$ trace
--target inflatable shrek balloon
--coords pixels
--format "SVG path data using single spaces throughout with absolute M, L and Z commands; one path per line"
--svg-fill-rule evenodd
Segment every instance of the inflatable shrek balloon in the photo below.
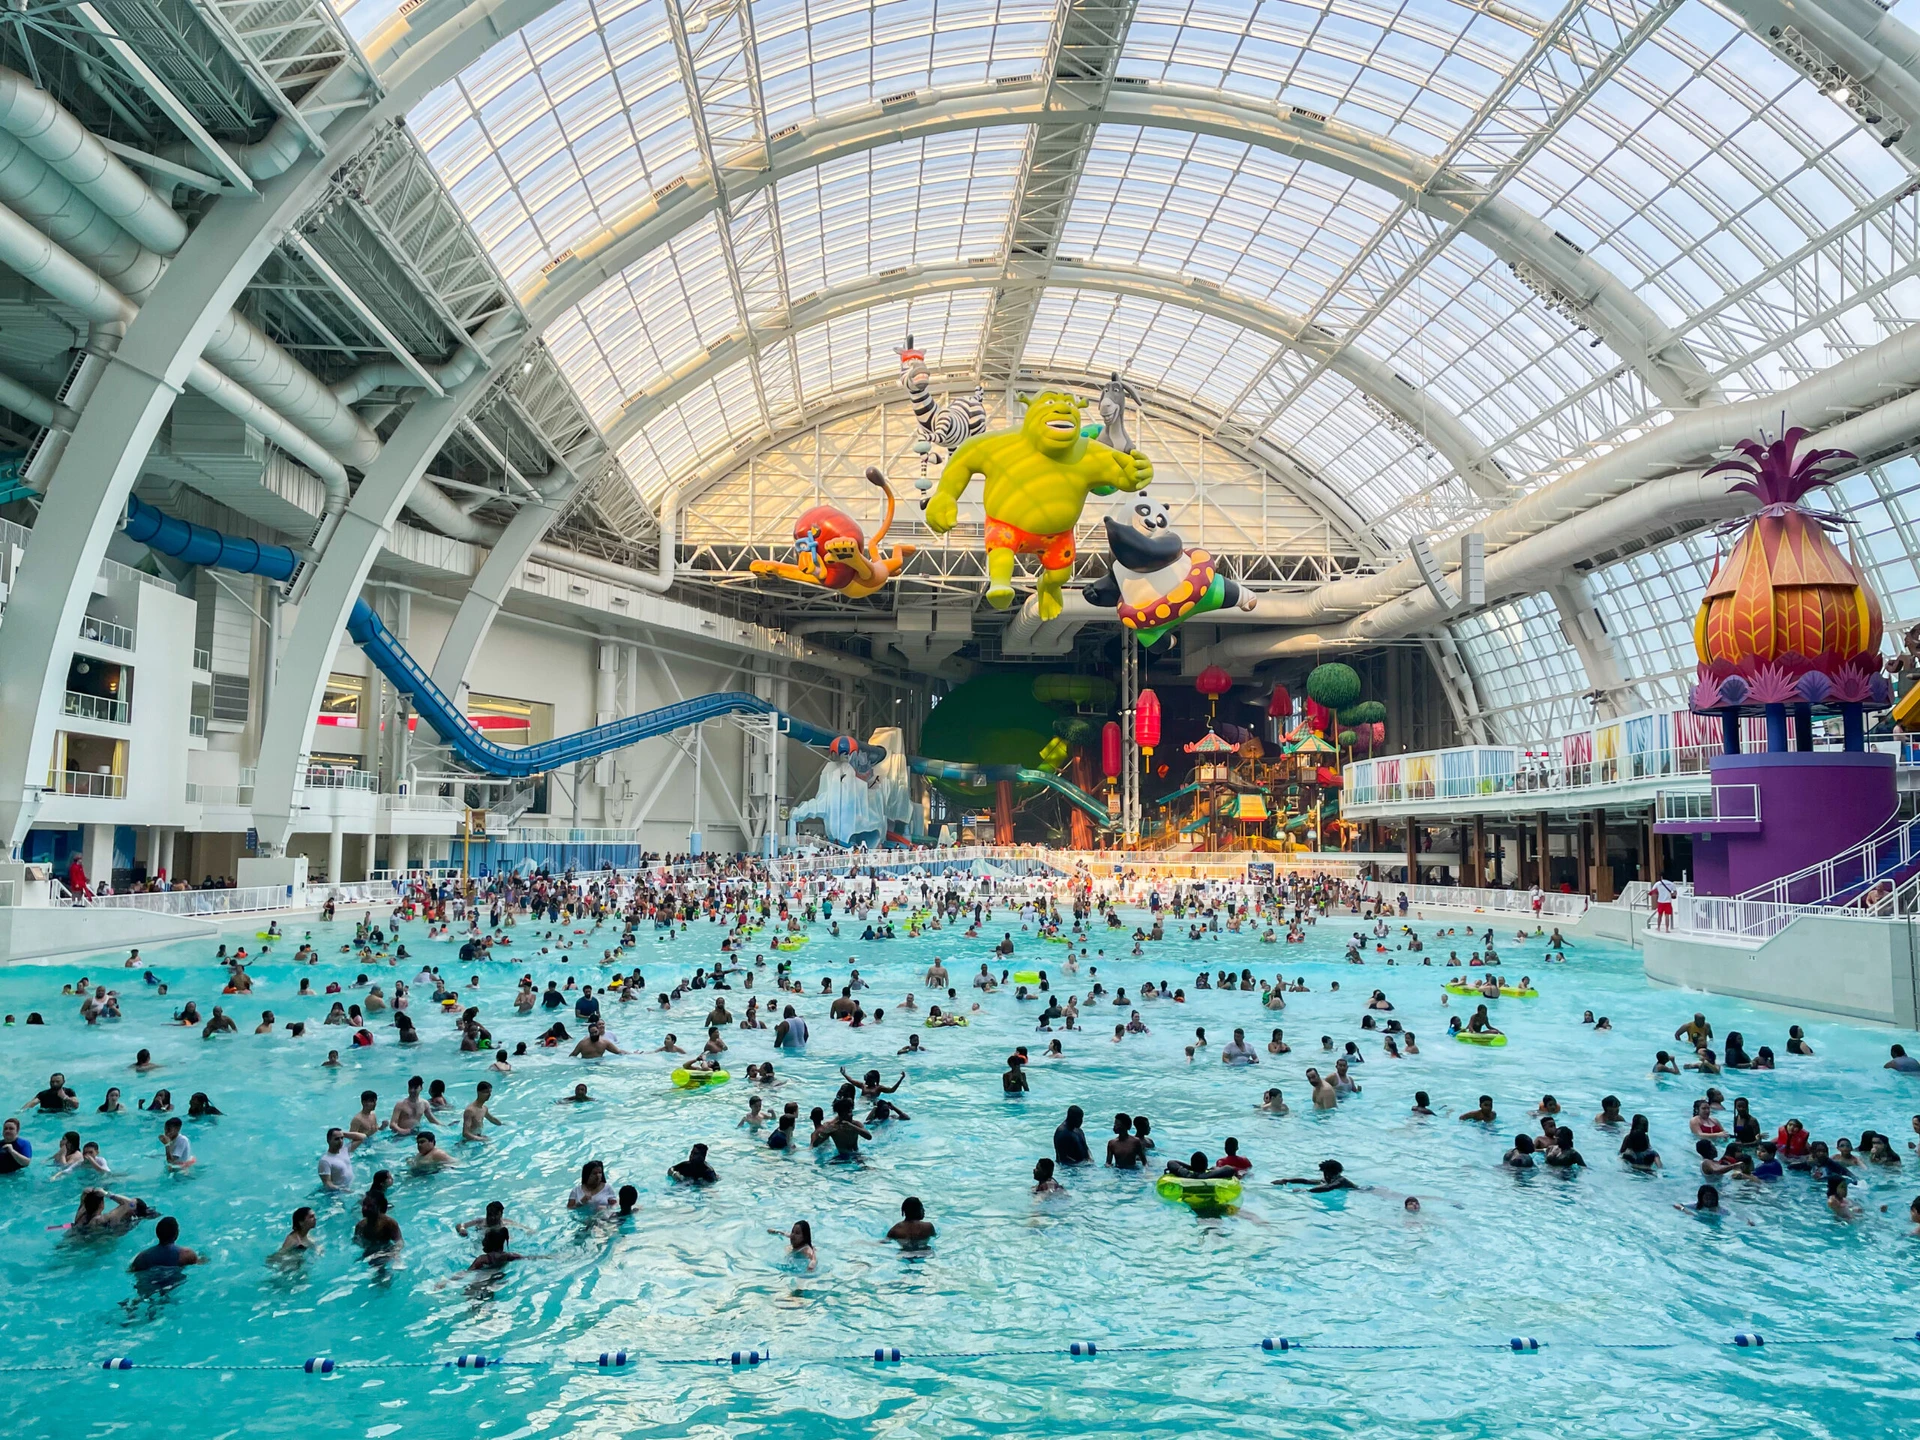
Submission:
M 1033 398 L 1018 429 L 992 432 L 964 442 L 951 457 L 925 510 L 926 523 L 936 533 L 947 533 L 958 521 L 958 501 L 976 474 L 984 478 L 985 538 L 989 584 L 985 597 L 992 607 L 1003 609 L 1011 605 L 1016 555 L 1039 555 L 1042 575 L 1036 588 L 1038 616 L 1045 621 L 1058 617 L 1062 608 L 1062 587 L 1071 574 L 1075 556 L 1074 533 L 1089 494 L 1104 488 L 1133 492 L 1145 487 L 1153 476 L 1151 460 L 1138 451 L 1118 451 L 1082 435 L 1082 405 L 1071 396 L 1049 391 Z

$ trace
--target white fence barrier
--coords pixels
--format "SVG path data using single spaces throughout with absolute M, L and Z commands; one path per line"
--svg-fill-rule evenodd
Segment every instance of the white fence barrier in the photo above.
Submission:
M 1396 885 L 1389 882 L 1369 881 L 1364 887 L 1368 893 L 1393 905 L 1401 893 L 1407 896 L 1411 906 L 1427 905 L 1484 912 L 1532 916 L 1534 912 L 1530 891 L 1519 890 L 1421 885 Z M 1592 902 L 1587 895 L 1543 891 L 1539 913 L 1542 918 L 1577 919 L 1586 912 Z

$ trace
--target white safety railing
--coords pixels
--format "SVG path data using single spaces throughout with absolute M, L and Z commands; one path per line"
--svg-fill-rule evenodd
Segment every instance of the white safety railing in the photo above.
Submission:
M 498 829 L 489 829 L 486 839 L 512 844 L 639 844 L 639 834 L 635 829 L 607 828 L 518 827 L 507 825 Z
M 98 896 L 80 903 L 87 908 L 126 910 L 153 914 L 192 917 L 245 914 L 295 908 L 306 904 L 306 897 L 300 888 L 283 885 L 234 889 L 184 890 Z M 77 903 L 68 895 L 54 903 L 71 906 Z
M 128 651 L 135 650 L 135 632 L 132 627 L 85 614 L 82 618 L 79 629 L 80 639 L 108 647 Z
M 1920 820 L 1896 816 L 1865 841 L 1836 855 L 1743 893 L 1740 898 L 1758 902 L 1794 905 L 1823 905 L 1849 898 L 1883 880 L 1890 886 L 1905 878 L 1920 859 Z
M 69 771 L 49 772 L 48 788 L 60 795 L 93 798 L 122 798 L 125 793 L 126 780 L 124 776 L 86 771 Z
M 1655 798 L 1655 819 L 1662 822 L 1689 822 L 1748 821 L 1757 823 L 1760 818 L 1759 788 L 1755 785 L 1715 785 L 1706 791 L 1657 791 Z
M 238 785 L 213 785 L 187 781 L 185 788 L 186 802 L 206 805 L 243 807 L 252 805 L 254 787 L 250 784 Z
M 464 809 L 461 796 L 454 795 L 445 796 L 433 794 L 407 793 L 382 793 L 379 798 L 379 809 L 390 812 L 457 813 Z
M 310 766 L 300 778 L 298 787 L 310 790 L 348 790 L 366 792 L 378 792 L 378 775 L 374 772 L 348 768 Z
M 309 886 L 309 903 L 317 905 L 331 899 L 339 907 L 389 904 L 399 898 L 400 892 L 391 879 L 371 880 Z
M 100 696 L 68 690 L 64 693 L 63 716 L 98 722 L 121 724 L 130 723 L 130 705 L 126 701 L 108 696 Z
M 1362 886 L 1365 893 L 1395 905 L 1399 896 L 1405 893 L 1411 906 L 1429 906 L 1528 916 L 1535 915 L 1530 891 L 1471 887 L 1420 885 L 1398 885 L 1382 881 L 1368 881 Z M 1543 891 L 1538 914 L 1543 918 L 1574 920 L 1583 915 L 1593 902 L 1587 895 Z
M 103 559 L 99 570 L 103 578 L 128 580 L 153 587 L 169 594 L 178 593 L 178 587 L 173 582 L 110 559 Z

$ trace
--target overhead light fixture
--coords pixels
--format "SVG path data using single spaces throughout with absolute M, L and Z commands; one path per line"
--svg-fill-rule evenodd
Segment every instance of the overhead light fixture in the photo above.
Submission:
M 1847 104 L 1851 98 L 1851 90 L 1847 85 L 1841 84 L 1828 92 L 1830 97 L 1840 104 Z

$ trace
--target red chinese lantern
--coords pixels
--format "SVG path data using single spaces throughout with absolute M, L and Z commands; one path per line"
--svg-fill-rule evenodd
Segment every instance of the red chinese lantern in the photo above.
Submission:
M 1142 689 L 1137 696 L 1135 710 L 1135 737 L 1143 755 L 1150 756 L 1161 741 L 1161 707 L 1156 694 L 1150 689 Z
M 1305 705 L 1305 712 L 1308 724 L 1311 730 L 1324 736 L 1332 729 L 1333 713 L 1318 702 L 1309 697 Z
M 1231 676 L 1222 668 L 1216 665 L 1208 665 L 1195 679 L 1195 687 L 1198 692 L 1213 701 L 1225 695 L 1232 687 L 1233 682 Z
M 1109 721 L 1103 727 L 1101 739 L 1102 765 L 1105 777 L 1110 782 L 1117 779 L 1123 769 L 1123 738 L 1121 726 L 1115 721 Z
M 1292 714 L 1292 698 L 1284 684 L 1275 684 L 1267 709 L 1267 715 L 1272 718 L 1285 719 Z

